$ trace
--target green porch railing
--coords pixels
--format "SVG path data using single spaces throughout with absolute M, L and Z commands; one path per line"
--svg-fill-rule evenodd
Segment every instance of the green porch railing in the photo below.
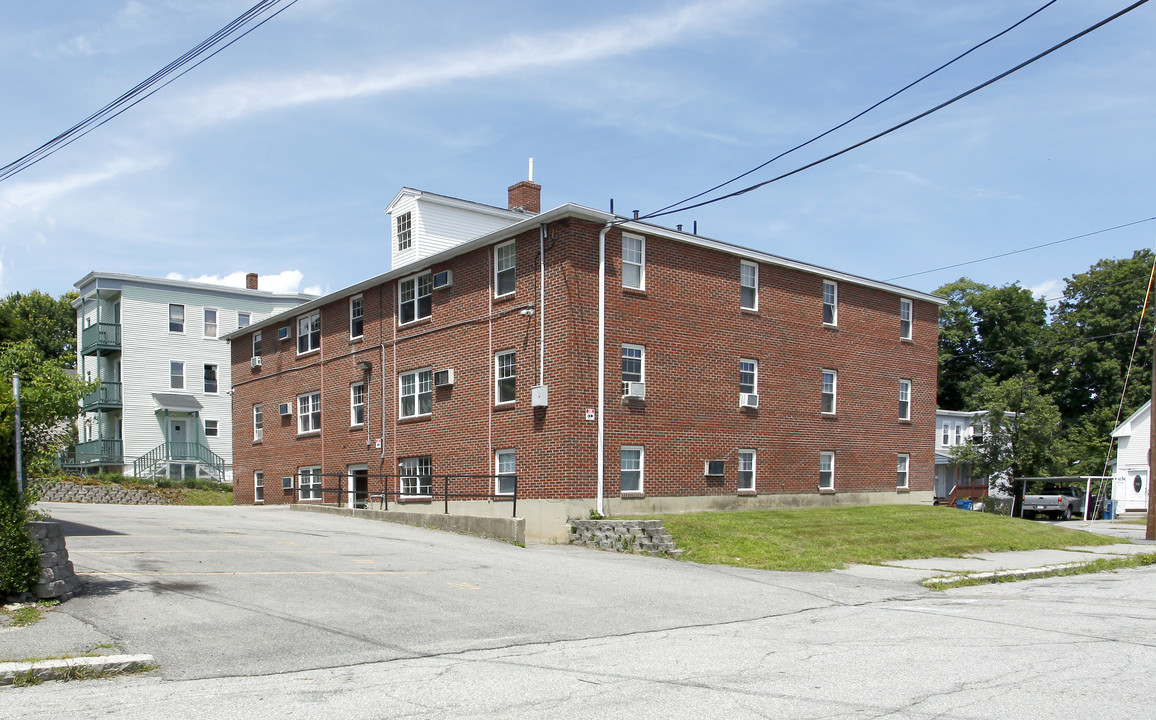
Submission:
M 63 451 L 60 458 L 61 464 L 65 469 L 74 469 L 104 465 L 118 465 L 123 464 L 123 443 L 119 440 L 97 440 L 79 443 Z
M 87 411 L 98 409 L 117 408 L 122 407 L 122 384 L 118 382 L 108 382 L 102 381 L 100 386 L 95 390 L 83 396 L 82 401 L 82 410 Z
M 81 338 L 81 353 L 88 354 L 100 350 L 119 350 L 121 346 L 121 325 L 117 323 L 108 323 L 102 322 L 90 325 L 82 329 Z
M 225 479 L 225 460 L 203 444 L 192 442 L 165 442 L 134 461 L 134 474 L 138 477 L 155 476 L 158 466 L 174 462 L 191 463 L 207 466 L 211 474 L 221 481 Z

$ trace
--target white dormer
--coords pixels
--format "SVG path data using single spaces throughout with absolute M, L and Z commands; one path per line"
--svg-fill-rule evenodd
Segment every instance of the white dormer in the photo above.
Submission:
M 391 269 L 419 262 L 426 258 L 476 238 L 526 219 L 532 212 L 508 210 L 404 187 L 385 210 L 390 215 Z

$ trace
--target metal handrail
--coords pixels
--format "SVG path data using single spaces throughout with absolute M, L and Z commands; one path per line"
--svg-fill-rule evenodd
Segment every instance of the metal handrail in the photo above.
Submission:
M 489 475 L 484 474 L 432 475 L 404 475 L 368 474 L 356 476 L 366 479 L 367 486 L 370 480 L 380 480 L 382 488 L 388 488 L 395 479 L 398 490 L 362 491 L 353 490 L 357 499 L 363 497 L 367 500 L 380 499 L 382 510 L 388 510 L 390 498 L 399 504 L 404 501 L 417 502 L 431 502 L 441 498 L 443 505 L 443 513 L 449 515 L 449 501 L 461 499 L 511 501 L 512 515 L 517 518 L 517 501 L 518 479 L 517 474 Z M 324 504 L 326 494 L 336 494 L 336 506 L 341 507 L 350 490 L 347 483 L 353 476 L 346 473 L 321 473 L 318 477 L 322 478 L 321 499 Z M 490 487 L 495 487 L 498 480 L 513 480 L 513 489 L 512 493 L 452 491 L 451 486 L 454 480 L 474 481 L 483 480 L 489 481 Z M 431 491 L 427 494 L 403 494 L 400 488 L 402 480 L 427 480 Z M 336 487 L 324 485 L 325 478 L 338 480 Z M 294 475 L 296 492 L 300 490 L 300 473 Z
M 134 461 L 134 474 L 139 477 L 143 476 L 146 471 L 154 468 L 158 463 L 173 461 L 194 461 L 208 465 L 215 471 L 218 477 L 224 479 L 224 472 L 225 460 L 203 444 L 192 442 L 165 442 Z

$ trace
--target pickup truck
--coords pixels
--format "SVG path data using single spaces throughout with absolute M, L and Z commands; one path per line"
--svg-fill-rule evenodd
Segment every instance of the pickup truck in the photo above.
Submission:
M 1024 496 L 1021 508 L 1021 518 L 1028 517 L 1033 517 L 1037 514 L 1045 514 L 1055 519 L 1069 520 L 1073 514 L 1083 516 L 1085 499 L 1083 492 L 1076 488 L 1070 487 L 1058 487 L 1045 490 L 1043 494 Z

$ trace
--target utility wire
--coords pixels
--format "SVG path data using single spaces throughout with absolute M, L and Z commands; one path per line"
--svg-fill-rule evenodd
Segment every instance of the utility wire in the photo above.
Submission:
M 983 41 L 882 99 L 843 122 L 808 140 L 782 152 L 752 169 L 704 191 L 662 208 L 647 216 L 651 217 L 699 198 L 733 183 L 762 169 L 785 156 L 805 147 L 846 126 L 868 113 L 984 46 L 1005 35 L 1055 3 L 1058 0 L 1051 0 L 1041 7 L 1007 28 Z
M 286 0 L 262 0 L 251 8 L 190 50 L 102 108 L 38 148 L 0 169 L 0 183 L 78 140 L 121 114 L 182 76 L 252 32 L 297 2 L 290 0 L 283 6 L 241 32 L 244 27 Z
M 916 272 L 890 278 L 886 282 L 918 276 L 978 263 L 1000 258 L 1089 237 L 1156 220 L 1156 216 L 1131 222 L 1058 240 L 1040 244 L 1016 250 L 944 266 L 928 270 Z
M 792 176 L 836 158 L 895 132 L 959 101 L 1034 63 L 1073 42 L 1145 4 L 1149 0 L 1138 0 L 1137 2 L 1002 73 L 936 106 L 870 137 L 836 152 L 770 179 L 721 196 L 672 210 L 656 211 L 638 219 L 650 219 L 701 207 L 739 196 Z
M 1004 353 L 1031 348 L 1053 347 L 1064 345 L 1072 345 L 1127 335 L 1137 335 L 1141 332 L 1143 328 L 1089 337 L 1084 337 L 1048 343 L 1040 343 L 1022 346 L 1017 346 L 996 350 L 956 353 L 951 355 L 950 358 L 973 357 Z

